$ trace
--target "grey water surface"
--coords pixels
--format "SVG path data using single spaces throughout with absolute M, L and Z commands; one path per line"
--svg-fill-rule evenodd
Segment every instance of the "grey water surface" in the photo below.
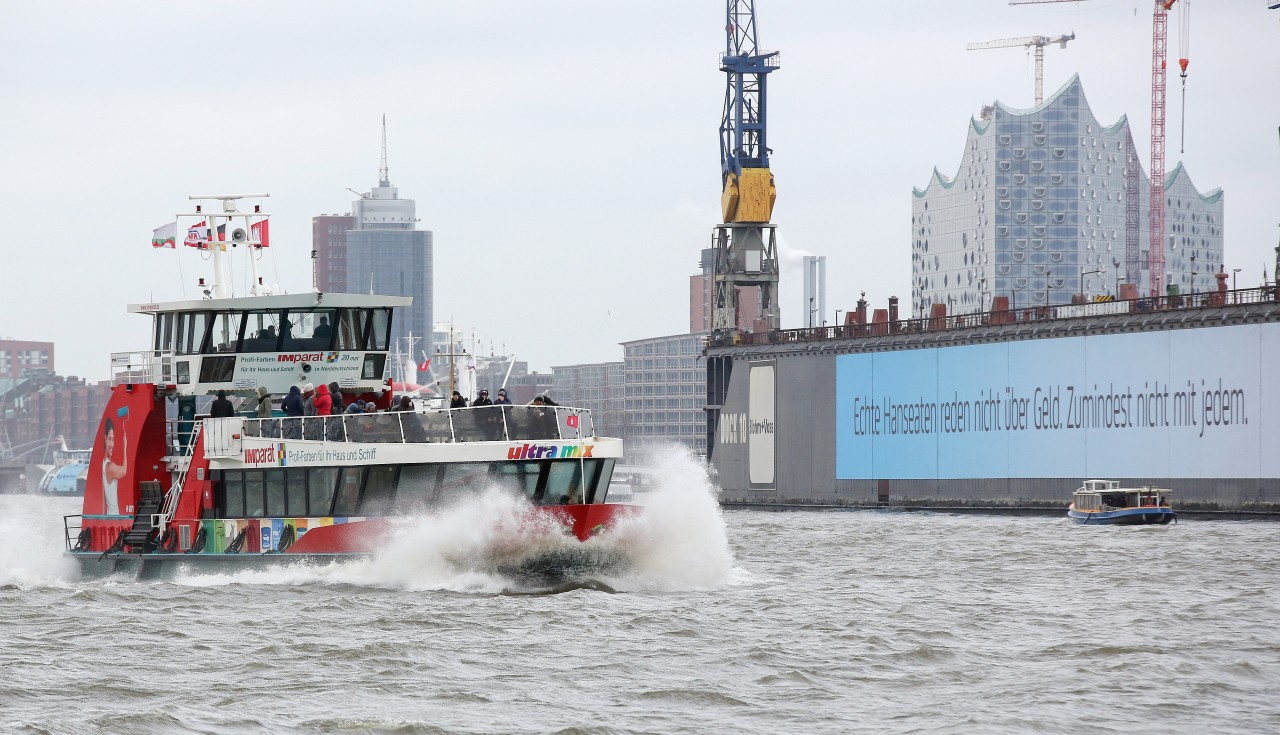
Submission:
M 469 561 L 486 542 L 483 506 L 430 527 L 371 562 L 218 575 L 182 574 L 172 581 L 81 580 L 59 555 L 62 514 L 77 512 L 75 501 L 0 495 L 0 731 L 24 733 L 328 732 L 465 733 L 1252 733 L 1280 731 L 1280 569 L 1274 523 L 1200 522 L 1145 528 L 1079 527 L 1063 519 L 877 513 L 720 513 L 708 498 L 656 500 L 650 523 L 620 542 L 637 562 L 629 575 L 544 586 L 502 578 Z M 703 493 L 694 483 L 670 492 Z

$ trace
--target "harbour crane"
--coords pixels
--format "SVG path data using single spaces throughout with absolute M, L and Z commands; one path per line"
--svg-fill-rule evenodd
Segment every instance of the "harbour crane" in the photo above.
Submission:
M 738 291 L 758 288 L 761 318 L 767 330 L 780 328 L 778 301 L 779 270 L 776 254 L 776 226 L 770 223 L 777 190 L 769 164 L 770 149 L 767 144 L 767 76 L 781 66 L 778 51 L 764 51 L 759 48 L 754 0 L 726 0 L 726 46 L 718 65 L 727 77 L 722 120 L 719 128 L 722 175 L 722 224 L 716 225 L 713 239 L 716 256 L 711 330 L 723 338 L 738 332 Z
M 1149 269 L 1148 296 L 1160 297 L 1165 292 L 1164 183 L 1166 122 L 1165 118 L 1166 98 L 1167 12 L 1178 0 L 1154 0 L 1152 44 L 1151 147 L 1149 212 Z M 1126 280 L 1131 283 L 1138 283 L 1138 268 L 1136 222 L 1127 221 L 1126 242 Z M 1185 92 L 1186 71 L 1189 61 L 1185 52 L 1185 40 L 1188 29 L 1183 26 L 1184 56 L 1179 59 Z M 1038 4 L 1080 0 L 1009 0 L 1009 5 Z M 1126 201 L 1136 195 L 1136 191 L 1126 191 Z M 1130 156 L 1130 168 L 1137 158 Z
M 1021 47 L 1035 49 L 1035 105 L 1040 105 L 1043 100 L 1043 70 L 1044 46 L 1057 43 L 1061 48 L 1065 49 L 1067 42 L 1076 39 L 1073 32 L 1056 38 L 1044 36 L 1029 36 L 1025 37 L 1001 39 L 985 42 L 967 44 L 966 50 L 981 50 L 998 48 Z

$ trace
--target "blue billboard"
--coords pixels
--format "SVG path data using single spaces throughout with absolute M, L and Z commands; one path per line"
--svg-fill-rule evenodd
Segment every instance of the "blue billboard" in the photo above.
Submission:
M 841 479 L 1079 478 L 1093 477 L 1214 478 L 1276 478 L 1280 470 L 1280 388 L 1275 385 L 1280 359 L 1280 323 L 1046 339 L 837 356 L 836 361 L 836 478 Z

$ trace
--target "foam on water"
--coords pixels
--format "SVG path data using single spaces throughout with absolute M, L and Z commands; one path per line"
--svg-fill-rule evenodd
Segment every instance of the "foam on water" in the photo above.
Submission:
M 646 493 L 642 511 L 584 543 L 569 535 L 552 517 L 535 515 L 526 499 L 495 487 L 433 515 L 403 519 L 384 549 L 370 559 L 323 565 L 300 565 L 225 574 L 191 574 L 180 577 L 178 583 L 196 586 L 217 586 L 227 584 L 342 584 L 382 586 L 412 590 L 444 590 L 467 593 L 536 592 L 548 587 L 602 586 L 625 591 L 649 590 L 672 591 L 714 589 L 730 582 L 733 560 L 713 486 L 701 461 L 673 446 L 666 460 L 655 467 L 655 489 Z M 544 572 L 563 563 L 569 567 L 549 577 Z
M 64 557 L 65 544 L 63 536 L 62 515 L 79 512 L 80 498 L 61 498 L 33 495 L 7 495 L 0 504 L 0 589 L 9 586 L 25 589 L 68 585 L 79 576 L 75 562 Z

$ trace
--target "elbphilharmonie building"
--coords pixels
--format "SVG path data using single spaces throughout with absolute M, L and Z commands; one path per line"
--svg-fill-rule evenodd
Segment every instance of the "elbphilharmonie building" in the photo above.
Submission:
M 945 303 L 950 315 L 990 310 L 995 296 L 1008 296 L 1010 309 L 1069 303 L 1078 294 L 1089 300 L 1118 295 L 1123 282 L 1135 283 L 1141 297 L 1149 294 L 1149 179 L 1140 162 L 1146 145 L 1135 145 L 1126 116 L 1110 125 L 1101 125 L 1090 108 L 1077 75 L 1041 104 L 1031 109 L 1014 109 L 998 102 L 984 109 L 980 119 L 971 119 L 959 170 L 950 179 L 935 169 L 926 187 L 912 191 L 912 291 L 914 316 L 925 316 L 936 303 Z M 1223 263 L 1223 196 L 1220 189 L 1201 194 L 1180 163 L 1165 175 L 1165 283 L 1182 293 L 1212 290 Z

